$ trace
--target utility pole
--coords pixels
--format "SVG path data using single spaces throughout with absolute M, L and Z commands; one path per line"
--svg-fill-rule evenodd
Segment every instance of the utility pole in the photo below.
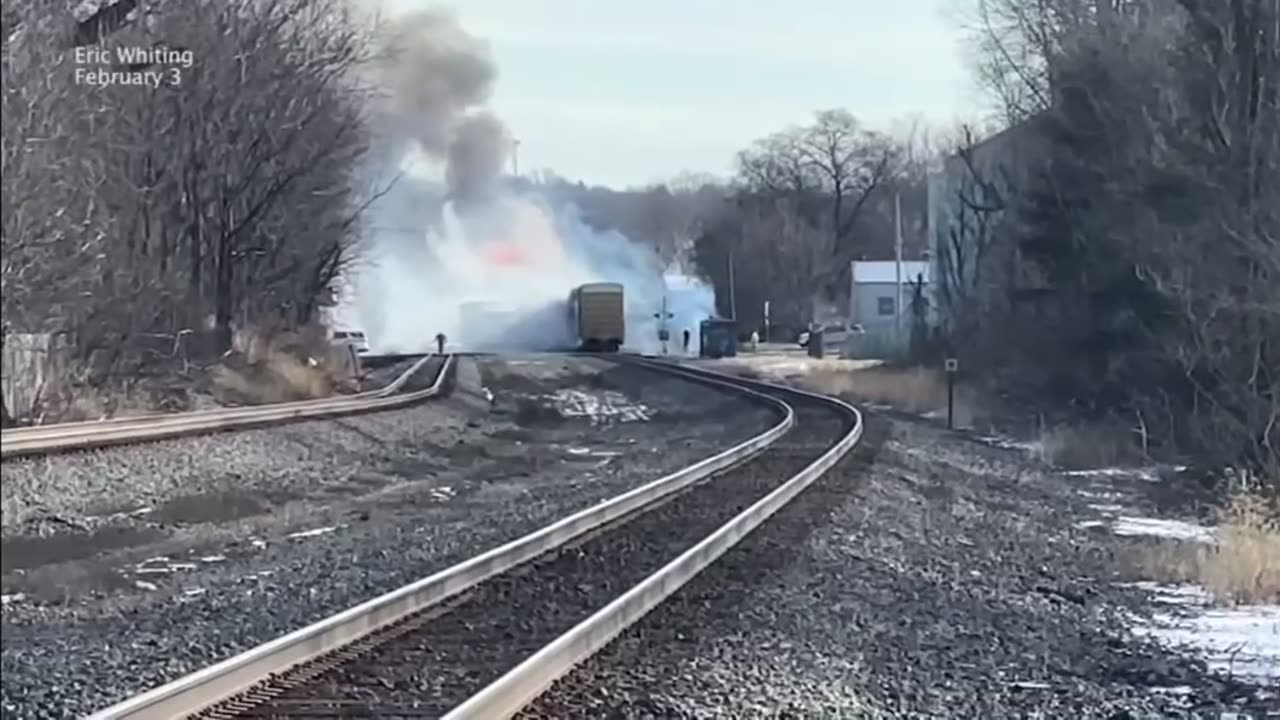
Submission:
M 513 138 L 512 143 L 512 172 L 514 177 L 519 178 L 519 166 L 518 157 L 520 144 L 520 140 Z

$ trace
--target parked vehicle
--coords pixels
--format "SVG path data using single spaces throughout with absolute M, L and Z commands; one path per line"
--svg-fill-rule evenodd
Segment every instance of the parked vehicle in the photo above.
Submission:
M 859 323 L 834 322 L 825 324 L 821 326 L 824 346 L 844 346 L 853 334 L 862 334 L 866 332 Z M 808 347 L 811 331 L 802 331 L 797 338 L 798 345 L 803 348 Z
M 369 350 L 369 346 L 368 341 L 364 332 L 356 330 L 335 330 L 331 329 L 329 332 L 329 338 L 331 343 L 338 346 L 350 346 L 357 355 L 366 354 Z

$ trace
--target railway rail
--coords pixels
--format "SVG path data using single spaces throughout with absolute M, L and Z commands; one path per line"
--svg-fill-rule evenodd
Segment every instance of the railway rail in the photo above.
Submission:
M 164 415 L 120 418 L 4 430 L 0 435 L 0 457 L 5 459 L 58 452 L 139 443 L 196 434 L 204 434 L 334 416 L 398 408 L 424 400 L 440 393 L 453 364 L 453 356 L 420 356 L 412 366 L 389 384 L 379 389 L 346 396 L 241 408 L 229 408 Z M 403 393 L 407 383 L 431 362 L 440 362 L 434 381 L 423 389 Z M 374 362 L 392 363 L 407 360 L 409 356 L 396 356 Z
M 615 359 L 735 391 L 778 410 L 779 423 L 739 445 L 416 582 L 97 713 L 90 720 L 193 717 L 224 718 L 410 717 L 487 718 L 512 717 L 563 675 L 643 617 L 838 462 L 855 446 L 863 432 L 859 411 L 842 401 L 775 385 L 639 358 Z

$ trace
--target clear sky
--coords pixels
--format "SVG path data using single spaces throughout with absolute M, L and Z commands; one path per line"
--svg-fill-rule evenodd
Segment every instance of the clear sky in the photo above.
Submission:
M 961 48 L 961 32 L 954 24 L 958 0 L 455 0 L 441 4 L 454 9 L 464 29 L 489 41 L 500 71 L 492 104 L 519 140 L 520 171 L 548 168 L 570 178 L 619 187 L 661 181 L 684 171 L 724 173 L 731 171 L 734 153 L 757 138 L 808 118 L 816 110 L 843 106 L 876 129 L 890 130 L 914 117 L 945 127 L 976 116 L 981 106 Z

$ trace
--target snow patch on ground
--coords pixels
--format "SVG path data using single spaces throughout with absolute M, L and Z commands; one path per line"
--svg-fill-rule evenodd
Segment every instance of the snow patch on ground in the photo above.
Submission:
M 1111 524 L 1111 529 L 1115 534 L 1125 536 L 1143 536 L 1196 542 L 1211 543 L 1216 540 L 1216 533 L 1214 529 L 1185 521 L 1133 516 L 1119 516 Z
M 1149 622 L 1134 618 L 1132 628 L 1135 633 L 1152 638 L 1173 649 L 1199 656 L 1215 671 L 1268 688 L 1278 688 L 1275 697 L 1280 698 L 1280 605 L 1239 606 L 1230 608 L 1216 607 L 1210 594 L 1203 588 L 1195 584 L 1168 585 L 1151 582 L 1130 584 L 1153 594 L 1154 602 L 1169 609 L 1156 614 Z M 1120 536 L 1141 537 L 1210 544 L 1218 539 L 1217 529 L 1188 521 L 1123 514 L 1125 494 L 1107 485 L 1110 481 L 1135 478 L 1154 482 L 1160 480 L 1160 468 L 1100 468 L 1063 473 L 1068 477 L 1089 479 L 1090 489 L 1079 489 L 1079 494 L 1094 501 L 1088 506 L 1105 517 L 1076 523 L 1080 528 L 1104 528 Z M 1179 688 L 1161 688 L 1162 692 L 1178 693 Z M 1184 468 L 1172 468 L 1176 473 Z
M 1141 479 L 1151 482 L 1162 482 L 1162 472 L 1183 472 L 1187 468 L 1183 466 L 1164 467 L 1156 466 L 1146 467 L 1113 467 L 1065 471 L 1061 474 L 1067 477 L 1088 479 L 1127 478 Z
M 606 391 L 598 395 L 572 389 L 563 389 L 548 397 L 559 413 L 566 417 L 586 417 L 594 424 L 602 424 L 606 422 L 648 422 L 654 415 L 653 410 L 643 404 L 633 402 L 622 393 L 611 391 Z
M 1210 597 L 1203 589 L 1193 585 L 1167 585 L 1145 582 L 1133 584 L 1154 594 L 1156 602 L 1170 607 L 1170 612 L 1157 614 L 1150 624 L 1138 624 L 1134 629 L 1138 634 L 1152 637 L 1165 645 L 1200 655 L 1213 670 L 1268 687 L 1280 687 L 1280 605 L 1263 605 L 1222 608 L 1212 607 Z
M 1035 457 L 1042 457 L 1044 453 L 1044 444 L 1040 441 L 1020 441 L 1009 437 L 998 435 L 987 435 L 976 438 L 981 442 L 995 448 L 1020 451 Z M 945 417 L 945 413 L 941 412 L 938 416 Z
M 303 539 L 331 533 L 340 528 L 337 526 L 327 526 L 294 532 L 286 535 L 286 538 L 293 539 Z

